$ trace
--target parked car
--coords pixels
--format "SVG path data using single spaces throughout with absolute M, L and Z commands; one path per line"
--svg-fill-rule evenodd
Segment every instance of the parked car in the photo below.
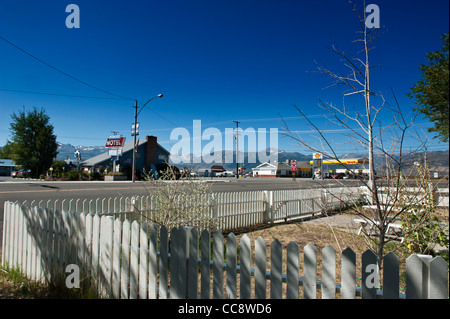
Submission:
M 335 179 L 343 179 L 346 175 L 343 173 L 338 173 L 331 176 Z
M 11 177 L 15 178 L 18 177 L 26 177 L 27 173 L 26 171 L 22 170 L 15 170 L 17 171 L 12 171 L 11 173 Z

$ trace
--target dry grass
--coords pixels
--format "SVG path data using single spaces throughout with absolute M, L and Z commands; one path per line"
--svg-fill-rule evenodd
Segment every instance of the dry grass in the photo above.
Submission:
M 254 252 L 255 246 L 255 240 L 262 236 L 266 242 L 267 266 L 267 270 L 270 270 L 271 263 L 270 259 L 271 245 L 276 238 L 283 244 L 283 273 L 286 273 L 287 256 L 286 247 L 290 242 L 295 241 L 298 245 L 300 249 L 299 262 L 299 275 L 303 277 L 303 263 L 304 261 L 303 248 L 311 242 L 317 247 L 317 278 L 321 281 L 322 273 L 322 263 L 321 250 L 330 244 L 336 251 L 336 274 L 338 283 L 341 273 L 340 264 L 342 251 L 349 247 L 353 249 L 359 258 L 367 248 L 362 237 L 350 232 L 346 229 L 330 226 L 325 224 L 321 225 L 302 222 L 297 223 L 275 225 L 271 227 L 248 232 L 245 233 L 252 240 L 252 252 Z M 267 286 L 266 297 L 270 296 L 270 282 L 267 282 Z M 361 273 L 360 263 L 357 259 L 357 273 Z M 283 283 L 283 298 L 286 298 L 286 287 Z M 299 296 L 303 298 L 303 290 L 300 286 Z M 252 292 L 254 292 L 254 278 L 252 278 Z M 320 291 L 318 290 L 318 298 L 320 298 Z

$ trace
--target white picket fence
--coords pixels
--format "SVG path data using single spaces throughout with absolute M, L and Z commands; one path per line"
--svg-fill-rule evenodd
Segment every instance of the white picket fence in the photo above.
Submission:
M 422 202 L 426 199 L 426 194 L 423 188 L 413 187 L 407 187 L 400 190 L 403 194 L 402 200 L 406 200 L 409 204 L 417 204 Z M 431 184 L 430 187 L 432 190 L 434 206 L 438 207 L 449 207 L 449 188 L 435 187 L 434 188 Z M 393 187 L 381 187 L 378 189 L 380 201 L 386 205 L 390 205 L 398 199 L 397 194 L 397 188 Z
M 370 249 L 361 255 L 362 273 L 357 273 L 356 253 L 349 247 L 341 255 L 341 279 L 336 278 L 336 252 L 332 246 L 327 246 L 321 251 L 322 265 L 321 279 L 318 281 L 318 251 L 312 243 L 303 248 L 303 268 L 300 264 L 300 247 L 293 241 L 286 248 L 286 262 L 283 261 L 283 246 L 277 239 L 270 244 L 270 263 L 267 262 L 267 242 L 261 237 L 255 241 L 253 254 L 251 240 L 246 234 L 238 240 L 232 232 L 225 238 L 219 230 L 213 234 L 206 230 L 200 233 L 194 228 L 188 227 L 174 228 L 169 231 L 165 226 L 158 228 L 156 224 L 142 223 L 96 214 L 61 211 L 6 202 L 4 208 L 4 223 L 2 263 L 12 268 L 18 268 L 31 279 L 47 283 L 67 276 L 66 267 L 81 270 L 81 285 L 92 285 L 104 298 L 141 298 L 145 299 L 208 298 L 316 298 L 320 296 L 325 299 L 332 298 L 417 298 L 448 299 L 448 264 L 440 257 L 411 255 L 406 261 L 405 293 L 399 293 L 400 266 L 398 257 L 391 252 L 384 256 L 382 290 L 378 288 L 377 258 Z M 361 283 L 357 286 L 357 275 L 362 276 Z
M 261 224 L 273 223 L 297 219 L 330 210 L 337 209 L 346 203 L 351 204 L 362 200 L 365 195 L 365 189 L 360 187 L 342 187 L 344 188 L 320 189 L 303 189 L 268 191 L 225 192 L 205 194 L 197 196 L 195 202 L 205 207 L 208 212 L 209 217 L 216 220 L 218 230 L 224 231 Z M 156 211 L 156 203 L 157 199 L 151 196 L 135 196 L 131 197 L 99 198 L 94 200 L 80 199 L 73 199 L 24 202 L 21 204 L 50 209 L 54 211 L 65 211 L 113 216 L 122 220 L 137 220 L 141 222 L 152 220 L 152 216 Z M 199 219 L 196 223 L 188 225 L 203 229 L 203 222 Z M 186 225 L 181 222 L 177 227 Z

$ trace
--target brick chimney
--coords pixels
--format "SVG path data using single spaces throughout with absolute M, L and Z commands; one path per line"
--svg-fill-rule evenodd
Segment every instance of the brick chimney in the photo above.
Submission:
M 150 165 L 152 164 L 156 165 L 157 161 L 157 137 L 155 136 L 146 136 L 147 144 L 146 142 L 145 168 L 148 172 L 150 169 Z

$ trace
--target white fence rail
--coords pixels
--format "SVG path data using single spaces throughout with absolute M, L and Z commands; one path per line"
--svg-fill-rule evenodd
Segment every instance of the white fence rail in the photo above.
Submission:
M 383 278 L 383 291 L 379 287 L 376 255 L 370 249 L 361 255 L 362 273 L 357 273 L 356 253 L 349 247 L 341 255 L 341 278 L 336 278 L 336 252 L 331 245 L 322 249 L 322 276 L 318 281 L 318 251 L 312 243 L 303 248 L 304 264 L 300 267 L 300 247 L 293 241 L 286 248 L 286 262 L 283 261 L 283 246 L 277 239 L 270 244 L 270 271 L 268 266 L 266 241 L 261 237 L 255 241 L 253 253 L 251 239 L 245 235 L 238 240 L 232 232 L 225 238 L 219 231 L 212 234 L 206 230 L 200 233 L 194 228 L 174 228 L 170 231 L 164 226 L 159 228 L 154 224 L 141 223 L 97 214 L 59 211 L 7 202 L 5 206 L 2 262 L 10 267 L 21 269 L 29 278 L 44 282 L 64 278 L 66 267 L 71 266 L 82 270 L 83 285 L 91 278 L 90 285 L 99 291 L 101 296 L 112 298 L 161 298 L 286 298 L 317 298 L 319 294 L 323 298 L 429 298 L 448 299 L 448 265 L 440 256 L 432 259 L 412 254 L 406 261 L 406 294 L 399 293 L 400 266 L 398 257 L 391 252 L 384 257 Z M 360 287 L 356 283 L 357 274 L 362 277 Z M 299 275 L 303 268 L 303 276 Z
M 386 205 L 389 205 L 399 199 L 406 200 L 410 204 L 418 204 L 423 203 L 427 196 L 423 188 L 413 187 L 409 187 L 400 189 L 401 196 L 399 197 L 397 193 L 397 188 L 393 187 L 381 187 L 378 189 L 380 201 Z M 439 188 L 435 187 L 437 188 L 432 189 L 433 200 L 434 204 L 438 207 L 449 207 L 449 188 Z
M 223 231 L 236 229 L 242 227 L 248 227 L 260 224 L 291 220 L 333 209 L 362 200 L 365 195 L 364 188 L 358 187 L 344 188 L 320 189 L 306 189 L 267 191 L 230 192 L 205 194 L 198 197 L 197 202 L 205 206 L 209 216 L 217 221 L 217 229 Z M 24 202 L 21 204 L 59 211 L 108 215 L 118 218 L 139 221 L 152 220 L 152 216 L 156 211 L 156 199 L 150 196 L 136 196 L 132 197 L 99 198 L 95 200 L 77 199 L 64 200 Z M 204 228 L 200 220 L 195 224 L 189 224 L 198 228 Z

